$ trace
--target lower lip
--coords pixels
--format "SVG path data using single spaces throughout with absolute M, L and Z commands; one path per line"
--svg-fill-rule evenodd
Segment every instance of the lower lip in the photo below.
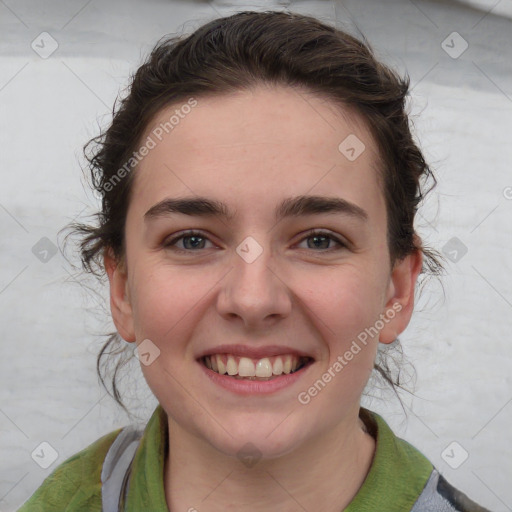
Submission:
M 311 363 L 296 372 L 289 374 L 283 374 L 272 379 L 263 381 L 239 379 L 217 373 L 209 369 L 202 363 L 198 362 L 203 371 L 214 383 L 228 390 L 241 395 L 256 395 L 271 394 L 287 387 L 291 386 L 305 375 L 313 364 Z

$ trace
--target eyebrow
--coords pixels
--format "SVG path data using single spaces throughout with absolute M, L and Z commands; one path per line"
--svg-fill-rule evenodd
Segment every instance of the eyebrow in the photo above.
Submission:
M 296 197 L 285 198 L 275 210 L 275 221 L 290 217 L 325 214 L 343 214 L 364 221 L 368 220 L 368 213 L 360 207 L 342 198 L 334 197 L 301 195 Z M 221 217 L 228 221 L 235 217 L 235 212 L 231 211 L 225 203 L 204 197 L 193 196 L 180 198 L 167 198 L 152 206 L 144 215 L 144 220 L 147 221 L 176 213 L 190 216 L 209 217 Z

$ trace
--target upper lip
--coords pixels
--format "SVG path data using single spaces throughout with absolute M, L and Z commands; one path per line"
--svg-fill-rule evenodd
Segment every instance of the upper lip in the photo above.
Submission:
M 298 357 L 308 357 L 313 359 L 313 356 L 306 352 L 291 347 L 279 345 L 272 345 L 260 347 L 251 346 L 239 344 L 223 344 L 205 350 L 200 353 L 197 358 L 200 359 L 206 356 L 217 354 L 230 354 L 241 357 L 246 357 L 256 359 L 263 359 L 261 358 L 283 355 L 295 355 Z

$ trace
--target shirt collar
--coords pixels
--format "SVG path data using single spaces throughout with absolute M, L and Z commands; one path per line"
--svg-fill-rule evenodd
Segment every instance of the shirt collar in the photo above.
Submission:
M 422 491 L 433 468 L 432 464 L 414 447 L 394 434 L 383 418 L 371 411 L 361 408 L 360 416 L 368 431 L 376 440 L 376 449 L 370 469 L 361 487 L 344 512 L 357 512 L 375 510 L 392 510 L 396 512 L 409 512 Z M 164 486 L 164 468 L 165 456 L 168 450 L 168 432 L 167 415 L 159 404 L 147 424 L 134 458 L 126 504 L 126 512 L 136 512 L 142 510 L 149 510 L 157 512 L 168 512 Z
M 150 510 L 156 512 L 168 512 L 164 486 L 164 470 L 165 456 L 168 450 L 168 438 L 167 415 L 159 403 L 147 424 L 134 457 L 125 508 L 126 512 L 138 512 L 142 510 Z
M 426 457 L 409 443 L 395 435 L 382 417 L 376 413 L 360 407 L 360 416 L 368 431 L 376 440 L 376 448 L 370 469 L 358 493 L 344 510 L 344 512 L 357 512 L 379 510 L 392 510 L 396 512 L 409 512 L 423 490 L 433 469 L 432 465 Z

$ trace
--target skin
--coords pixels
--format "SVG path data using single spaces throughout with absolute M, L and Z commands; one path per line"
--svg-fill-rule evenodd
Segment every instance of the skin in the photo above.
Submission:
M 126 223 L 126 260 L 119 262 L 107 251 L 104 260 L 109 279 L 112 317 L 121 336 L 130 343 L 151 339 L 161 353 L 150 365 L 140 365 L 149 386 L 168 415 L 170 448 L 166 458 L 164 481 L 168 509 L 209 511 L 308 510 L 340 511 L 347 506 L 357 492 L 370 468 L 376 441 L 366 433 L 358 416 L 361 395 L 370 375 L 379 342 L 390 343 L 406 328 L 412 314 L 415 282 L 422 266 L 420 250 L 391 266 L 386 237 L 387 218 L 384 197 L 376 169 L 380 155 L 361 117 L 347 110 L 341 111 L 329 102 L 297 89 L 259 86 L 254 89 L 213 98 L 198 98 L 198 104 L 138 165 Z M 262 346 L 282 343 L 310 353 L 316 361 L 294 385 L 270 395 L 241 397 L 210 382 L 195 360 L 199 352 L 223 343 Z M 366 210 L 367 222 L 341 214 L 322 214 L 274 221 L 273 210 L 284 198 L 304 194 L 340 197 Z M 177 214 L 145 223 L 144 212 L 166 197 L 202 195 L 224 202 L 237 213 L 230 223 L 218 218 L 191 217 Z M 306 406 L 299 403 L 296 396 L 317 381 L 361 333 L 397 304 L 402 308 Z M 337 147 L 351 133 L 365 143 L 365 151 L 354 161 L 349 161 Z M 180 254 L 163 245 L 172 235 L 187 229 L 202 231 L 197 249 L 185 238 L 174 246 L 188 252 Z M 248 235 L 254 238 L 264 251 L 254 262 L 248 264 L 235 250 Z M 236 455 L 248 441 L 263 455 L 254 467 L 245 467 Z M 342 248 L 333 240 L 316 245 L 307 232 L 313 228 L 326 230 L 348 244 Z M 159 123 L 167 121 L 177 107 L 173 105 L 160 112 L 146 130 L 143 141 Z

